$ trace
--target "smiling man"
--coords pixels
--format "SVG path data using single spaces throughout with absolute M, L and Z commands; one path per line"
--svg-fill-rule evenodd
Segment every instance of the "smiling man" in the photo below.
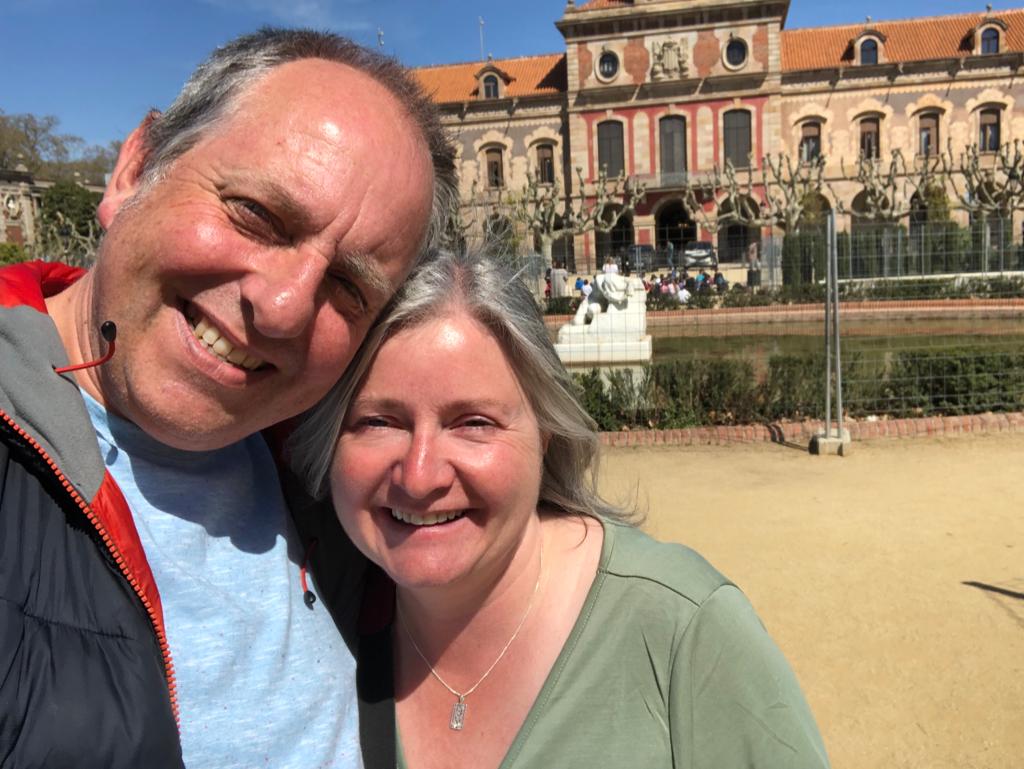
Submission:
M 106 234 L 96 266 L 85 274 L 56 264 L 27 264 L 0 271 L 0 702 L 0 765 L 16 767 L 289 767 L 362 765 L 353 660 L 325 605 L 344 617 L 353 593 L 326 588 L 323 602 L 311 602 L 303 572 L 313 539 L 297 530 L 284 502 L 273 460 L 259 432 L 308 408 L 337 380 L 390 295 L 441 228 L 454 183 L 453 155 L 430 104 L 399 66 L 340 37 L 306 31 L 264 30 L 220 48 L 199 68 L 167 113 L 150 115 L 126 140 L 97 214 Z M 339 585 L 339 572 L 357 573 L 363 565 L 344 552 L 330 551 L 315 558 L 334 572 L 319 585 Z M 116 348 L 99 330 L 108 320 L 116 324 Z

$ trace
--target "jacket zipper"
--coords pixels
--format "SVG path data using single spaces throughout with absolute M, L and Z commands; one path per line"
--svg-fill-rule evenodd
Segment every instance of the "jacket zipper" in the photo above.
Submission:
M 8 416 L 6 412 L 0 409 L 0 415 L 6 424 L 37 452 L 60 482 L 71 499 L 85 515 L 102 540 L 112 558 L 146 610 L 160 648 L 172 711 L 177 728 L 180 734 L 180 716 L 173 662 L 165 631 L 160 626 L 154 607 L 143 591 L 116 544 L 90 506 L 67 479 L 47 453 L 45 449 Z

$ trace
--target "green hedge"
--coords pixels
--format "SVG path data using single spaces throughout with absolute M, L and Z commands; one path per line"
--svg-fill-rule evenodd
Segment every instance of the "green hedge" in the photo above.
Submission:
M 643 368 L 638 382 L 630 370 L 614 371 L 603 377 L 596 369 L 574 377 L 582 403 L 602 431 L 626 429 L 666 429 L 706 425 L 746 424 L 780 420 L 819 419 L 824 417 L 824 354 L 771 356 L 768 361 L 767 372 L 759 382 L 752 361 L 742 358 L 676 361 L 652 364 Z M 899 352 L 869 368 L 859 354 L 849 355 L 844 362 L 844 411 L 855 418 L 869 414 L 894 417 L 1024 410 L 1024 352 L 978 352 L 967 347 Z
M 0 244 L 0 266 L 25 261 L 29 256 L 25 248 L 17 244 L 5 242 Z

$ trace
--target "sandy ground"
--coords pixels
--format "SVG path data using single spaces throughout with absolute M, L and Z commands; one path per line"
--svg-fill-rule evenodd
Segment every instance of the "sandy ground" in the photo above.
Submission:
M 1024 767 L 1024 487 L 1020 471 L 1024 450 L 1024 435 L 995 435 L 858 443 L 851 457 L 817 457 L 780 445 L 614 449 L 605 450 L 602 489 L 614 499 L 633 493 L 648 514 L 645 528 L 656 537 L 693 546 L 743 588 L 794 667 L 819 722 L 833 765 L 839 769 L 907 768 L 959 769 Z

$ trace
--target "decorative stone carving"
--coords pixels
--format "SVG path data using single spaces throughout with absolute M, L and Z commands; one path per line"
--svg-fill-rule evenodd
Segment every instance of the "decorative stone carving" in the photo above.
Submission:
M 653 64 L 651 72 L 651 80 L 656 81 L 679 79 L 687 77 L 689 73 L 688 50 L 686 40 L 677 41 L 669 39 L 661 43 L 654 43 L 652 47 L 652 54 Z
M 3 200 L 3 214 L 7 221 L 13 222 L 19 219 L 22 214 L 22 205 L 19 197 L 9 193 Z
M 646 293 L 642 282 L 638 278 L 604 273 L 595 276 L 592 282 L 594 289 L 588 299 L 582 302 L 571 322 L 562 326 L 559 330 L 555 348 L 565 365 L 591 365 L 650 362 L 652 352 L 651 337 L 646 334 Z

